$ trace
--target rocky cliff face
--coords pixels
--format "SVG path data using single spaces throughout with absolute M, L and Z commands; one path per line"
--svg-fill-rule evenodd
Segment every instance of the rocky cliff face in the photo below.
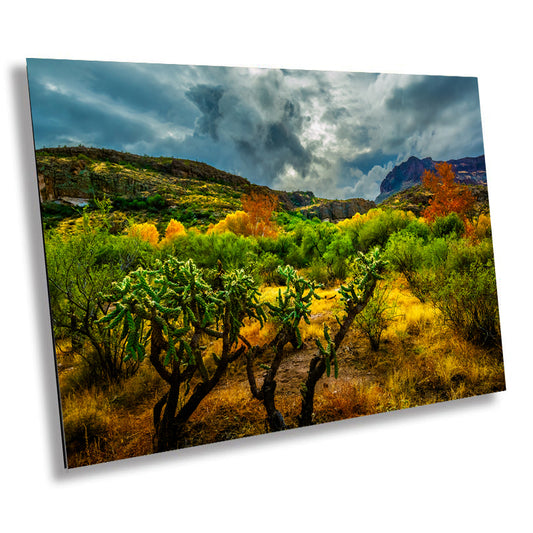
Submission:
M 101 169 L 91 169 L 85 161 L 76 159 L 65 159 L 59 160 L 53 159 L 43 160 L 38 157 L 37 162 L 37 172 L 41 202 L 62 201 L 69 203 L 68 199 L 89 200 L 96 196 L 98 197 L 105 193 L 109 196 L 134 196 L 150 188 L 149 184 L 136 179 L 126 172 L 118 172 L 108 171 L 105 167 Z
M 171 158 L 143 156 L 106 149 L 81 147 L 70 147 L 48 148 L 36 151 L 39 179 L 43 184 L 44 198 L 61 196 L 65 191 L 69 192 L 68 196 L 84 195 L 91 198 L 96 190 L 112 194 L 137 194 L 136 183 L 130 179 L 127 172 L 117 173 L 104 168 L 106 163 L 139 170 L 149 170 L 178 180 L 193 179 L 230 186 L 240 190 L 249 188 L 251 184 L 247 179 L 220 170 L 200 162 Z M 88 171 L 88 162 L 102 162 L 103 168 L 96 171 Z M 40 155 L 52 156 L 47 165 L 40 159 Z
M 351 218 L 354 214 L 359 213 L 363 214 L 375 207 L 376 204 L 372 201 L 361 199 L 349 199 L 345 200 L 325 200 L 319 203 L 310 206 L 304 207 L 299 210 L 305 217 L 310 219 L 316 217 L 322 220 L 328 220 L 332 222 L 337 222 L 347 218 Z
M 376 203 L 380 203 L 393 194 L 411 187 L 417 185 L 421 184 L 421 180 L 424 170 L 435 171 L 436 165 L 439 161 L 434 161 L 430 158 L 419 159 L 413 156 L 406 161 L 395 167 L 383 180 L 380 187 L 380 194 L 376 199 Z M 474 185 L 486 183 L 485 157 L 483 155 L 478 157 L 469 157 L 456 160 L 449 160 L 448 163 L 452 165 L 458 182 L 471 185 Z

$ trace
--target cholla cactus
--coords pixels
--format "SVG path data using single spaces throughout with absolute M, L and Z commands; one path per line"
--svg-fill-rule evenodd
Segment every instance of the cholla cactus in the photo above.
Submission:
M 138 269 L 114 285 L 108 299 L 114 303 L 114 309 L 100 320 L 111 328 L 122 327 L 122 337 L 127 339 L 128 357 L 141 362 L 149 352 L 150 361 L 159 374 L 170 386 L 168 391 L 154 407 L 154 420 L 157 436 L 156 451 L 176 448 L 180 430 L 202 400 L 218 382 L 229 364 L 245 351 L 243 346 L 239 347 L 240 329 L 245 318 L 257 319 L 262 322 L 264 314 L 258 299 L 259 294 L 252 277 L 240 270 L 227 273 L 221 272 L 216 288 L 205 280 L 202 273 L 191 260 L 184 262 L 171 258 L 164 262 L 158 262 L 153 270 Z M 222 339 L 222 353 L 213 357 L 215 369 L 209 372 L 203 360 L 205 346 L 201 346 L 201 338 Z M 190 393 L 190 382 L 195 375 L 200 381 Z
M 276 337 L 270 344 L 273 350 L 273 356 L 269 366 L 264 367 L 266 371 L 261 388 L 257 387 L 254 373 L 252 368 L 254 356 L 258 349 L 249 350 L 248 357 L 247 372 L 252 395 L 263 402 L 267 415 L 267 425 L 271 431 L 277 431 L 286 428 L 283 417 L 275 405 L 276 375 L 284 355 L 286 346 L 289 342 L 296 348 L 301 348 L 302 342 L 299 326 L 302 319 L 309 324 L 312 300 L 321 298 L 315 291 L 320 286 L 299 276 L 292 266 L 278 267 L 278 273 L 285 278 L 286 285 L 285 290 L 279 289 L 275 302 L 266 304 L 270 316 L 279 327 Z
M 298 420 L 300 426 L 310 425 L 312 421 L 315 385 L 325 372 L 329 376 L 332 361 L 334 366 L 335 377 L 338 377 L 338 367 L 337 352 L 353 323 L 355 318 L 365 307 L 372 296 L 378 280 L 382 279 L 381 274 L 387 262 L 380 258 L 379 248 L 372 251 L 365 255 L 360 252 L 356 260 L 356 276 L 346 285 L 341 286 L 339 290 L 345 313 L 342 319 L 336 317 L 339 328 L 333 339 L 331 339 L 327 326 L 324 327 L 324 334 L 327 344 L 325 348 L 319 340 L 317 346 L 320 352 L 311 359 L 307 379 L 301 388 L 302 400 L 301 412 Z
M 296 338 L 296 347 L 300 347 L 302 343 L 299 325 L 302 319 L 309 325 L 309 317 L 311 313 L 311 308 L 312 300 L 322 298 L 314 291 L 321 286 L 306 279 L 299 275 L 293 267 L 288 265 L 284 267 L 278 267 L 278 273 L 285 278 L 286 287 L 283 293 L 280 287 L 275 303 L 266 303 L 270 315 L 276 323 L 280 324 L 281 326 L 278 338 L 283 335 L 287 338 L 286 342 L 294 337 Z
M 383 279 L 381 273 L 385 267 L 388 261 L 381 259 L 379 248 L 375 248 L 366 255 L 359 251 L 355 262 L 356 276 L 346 285 L 342 285 L 339 290 L 341 296 L 341 300 L 344 304 L 346 313 L 349 313 L 351 309 L 366 303 L 374 291 L 375 285 L 378 280 Z
M 334 368 L 334 375 L 336 379 L 338 376 L 338 369 L 337 354 L 335 346 L 329 334 L 329 327 L 324 323 L 324 337 L 327 343 L 326 347 L 323 346 L 319 339 L 316 339 L 316 343 L 319 350 L 320 356 L 324 358 L 326 370 L 326 374 L 329 378 L 331 371 L 331 362 L 333 362 Z

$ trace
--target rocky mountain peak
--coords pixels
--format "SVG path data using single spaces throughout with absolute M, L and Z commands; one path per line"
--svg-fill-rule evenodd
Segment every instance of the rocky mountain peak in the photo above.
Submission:
M 387 175 L 382 182 L 380 188 L 380 195 L 375 199 L 378 204 L 393 194 L 411 187 L 417 185 L 421 184 L 421 179 L 425 170 L 434 171 L 437 163 L 442 161 L 435 161 L 429 157 L 421 159 L 411 155 L 406 161 L 396 166 Z M 477 184 L 486 183 L 485 157 L 483 155 L 476 157 L 467 157 L 455 160 L 446 161 L 451 164 L 457 177 L 458 182 L 472 185 Z

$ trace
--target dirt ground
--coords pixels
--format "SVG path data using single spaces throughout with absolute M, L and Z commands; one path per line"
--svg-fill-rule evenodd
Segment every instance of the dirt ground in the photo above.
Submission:
M 276 396 L 290 396 L 295 395 L 300 396 L 300 387 L 306 380 L 311 359 L 317 354 L 318 350 L 314 343 L 307 342 L 302 349 L 294 349 L 289 345 L 287 345 L 284 358 L 281 363 L 275 378 L 277 384 L 276 391 Z M 352 334 L 348 336 L 342 347 L 338 350 L 337 355 L 339 362 L 339 378 L 335 378 L 333 372 L 333 364 L 329 378 L 325 373 L 317 384 L 317 392 L 323 389 L 328 389 L 333 392 L 340 388 L 346 382 L 353 383 L 375 381 L 372 373 L 358 370 L 356 364 L 359 354 L 359 344 L 363 342 Z M 221 381 L 217 388 L 227 389 L 238 385 L 248 387 L 248 380 L 244 366 L 241 361 L 239 368 L 235 372 L 227 374 Z M 260 360 L 255 362 L 254 367 L 255 375 L 258 388 L 262 385 L 263 376 L 266 371 L 259 366 L 260 363 L 268 364 L 272 353 L 267 353 Z

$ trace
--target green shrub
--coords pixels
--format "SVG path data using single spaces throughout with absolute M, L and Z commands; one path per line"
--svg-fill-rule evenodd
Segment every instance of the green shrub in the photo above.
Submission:
M 124 361 L 124 340 L 118 331 L 107 330 L 96 322 L 99 317 L 106 312 L 109 304 L 102 295 L 110 287 L 113 282 L 122 279 L 132 266 L 148 262 L 151 257 L 144 254 L 144 244 L 129 242 L 127 237 L 113 236 L 86 213 L 84 217 L 83 228 L 66 239 L 55 230 L 45 233 L 45 242 L 51 311 L 55 338 L 71 338 L 73 350 L 84 356 L 85 362 L 90 368 L 86 370 L 86 379 L 94 379 L 96 375 L 101 382 L 116 381 L 135 372 L 137 367 Z
M 147 207 L 148 207 L 150 211 L 157 211 L 165 208 L 166 206 L 166 202 L 164 198 L 159 194 L 158 194 L 151 196 L 146 199 Z
M 94 249 L 94 265 L 101 267 L 104 265 L 110 265 L 114 267 L 118 267 L 121 271 L 127 273 L 141 266 L 146 267 L 154 260 L 153 253 L 153 247 L 148 243 L 142 240 L 138 239 L 125 238 L 124 236 L 110 236 L 100 245 Z
M 461 335 L 466 339 L 476 344 L 484 346 L 501 345 L 499 315 L 494 264 L 490 262 L 486 264 L 475 263 L 471 265 L 464 271 L 451 271 L 445 274 L 435 286 L 432 295 L 435 305 L 442 313 L 445 320 Z
M 192 259 L 200 268 L 217 268 L 219 260 L 224 270 L 229 271 L 238 268 L 244 268 L 255 262 L 257 258 L 255 251 L 256 244 L 254 239 L 249 237 L 238 236 L 231 232 L 203 234 L 193 232 L 189 232 L 186 237 L 181 238 L 177 244 L 173 247 L 173 255 L 177 258 L 183 260 Z
M 491 239 L 487 239 L 475 244 L 471 244 L 463 240 L 454 241 L 450 243 L 448 255 L 446 261 L 446 267 L 448 271 L 466 272 L 474 263 L 486 264 L 493 260 L 493 248 Z
M 93 159 L 92 161 L 89 157 L 82 153 L 81 153 L 77 155 L 77 159 L 80 160 L 90 163 L 93 163 Z
M 407 233 L 411 234 L 418 238 L 422 239 L 426 243 L 430 238 L 431 234 L 431 230 L 428 224 L 419 220 L 420 219 L 415 219 L 408 224 L 403 231 Z
M 388 210 L 365 222 L 359 231 L 358 240 L 360 249 L 365 252 L 377 246 L 384 247 L 392 234 L 403 229 L 408 225 L 410 220 L 403 211 Z
M 306 277 L 313 282 L 320 284 L 326 285 L 330 283 L 332 277 L 329 270 L 327 265 L 320 259 L 313 259 L 310 265 L 306 271 Z
M 464 235 L 465 229 L 465 225 L 463 221 L 457 213 L 453 212 L 444 217 L 438 217 L 433 223 L 431 228 L 434 235 L 436 238 L 451 236 L 460 237 Z
M 435 270 L 447 260 L 448 246 L 444 239 L 435 239 L 424 245 L 423 239 L 405 231 L 401 231 L 391 236 L 386 248 L 384 256 L 392 269 L 402 273 L 405 277 L 413 294 L 422 302 L 426 302 L 435 282 Z
M 344 281 L 349 273 L 349 265 L 355 254 L 355 250 L 351 238 L 346 233 L 338 233 L 328 246 L 323 256 L 324 262 L 328 265 L 332 277 L 338 280 Z
M 293 245 L 290 249 L 286 256 L 285 261 L 289 265 L 295 268 L 302 268 L 307 264 L 307 260 L 300 246 Z
M 275 237 L 255 237 L 257 245 L 257 251 L 258 255 L 267 252 L 274 254 L 279 257 L 280 260 L 285 263 L 288 255 L 296 245 L 295 238 L 293 233 L 283 233 Z
M 132 198 L 122 197 L 120 196 L 113 199 L 113 208 L 117 210 L 126 210 L 139 211 L 148 210 L 152 212 L 156 212 L 165 209 L 167 205 L 166 200 L 159 194 L 158 194 L 147 197 L 139 196 Z
M 363 311 L 356 316 L 355 321 L 358 328 L 369 340 L 372 351 L 378 351 L 383 333 L 390 324 L 398 317 L 397 310 L 397 302 L 390 302 L 390 289 L 385 286 L 382 286 L 375 289 L 372 297 L 367 304 Z
M 386 247 L 384 257 L 389 263 L 390 267 L 397 271 L 407 274 L 415 271 L 422 266 L 424 255 L 424 245 L 423 240 L 412 233 L 401 231 L 391 236 Z
M 326 251 L 339 232 L 338 228 L 334 224 L 327 222 L 323 222 L 319 224 L 309 224 L 305 225 L 302 232 L 301 247 L 304 256 L 307 260 L 308 264 L 314 259 L 318 259 L 323 257 Z
M 429 242 L 426 246 L 423 247 L 423 266 L 430 269 L 434 269 L 444 264 L 448 258 L 449 248 L 448 242 L 443 238 L 435 238 Z
M 279 272 L 277 268 L 284 265 L 279 257 L 269 252 L 267 252 L 262 254 L 256 264 L 256 271 L 260 277 L 263 283 L 271 285 L 282 285 L 284 282 L 284 278 Z
M 55 203 L 56 202 L 45 202 L 41 204 L 41 210 L 44 224 L 47 229 L 55 226 L 63 219 L 71 217 L 78 217 L 80 214 L 79 209 L 73 206 Z

